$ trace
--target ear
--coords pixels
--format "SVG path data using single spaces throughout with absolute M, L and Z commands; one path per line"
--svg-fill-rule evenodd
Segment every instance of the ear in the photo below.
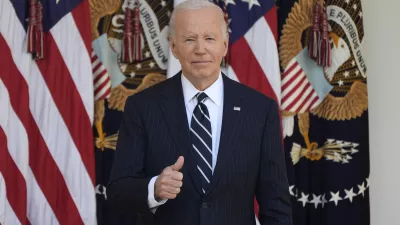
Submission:
M 172 53 L 175 58 L 178 59 L 177 57 L 176 50 L 176 41 L 173 37 L 169 36 L 168 37 L 169 45 Z
M 229 33 L 227 33 L 227 37 L 225 41 L 224 42 L 224 55 L 225 57 L 228 51 L 229 45 Z

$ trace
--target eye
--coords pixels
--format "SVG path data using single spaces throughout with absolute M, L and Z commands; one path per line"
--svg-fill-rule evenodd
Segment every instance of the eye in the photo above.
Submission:
M 214 41 L 216 39 L 209 37 L 205 39 L 208 41 Z
M 195 40 L 192 38 L 188 38 L 184 41 L 187 42 L 193 42 Z

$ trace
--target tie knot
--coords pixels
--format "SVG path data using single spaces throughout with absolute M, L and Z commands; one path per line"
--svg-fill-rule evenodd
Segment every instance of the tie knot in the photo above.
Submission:
M 208 97 L 207 94 L 204 93 L 204 92 L 200 92 L 196 94 L 196 99 L 197 97 L 198 103 L 205 101 L 203 100 Z

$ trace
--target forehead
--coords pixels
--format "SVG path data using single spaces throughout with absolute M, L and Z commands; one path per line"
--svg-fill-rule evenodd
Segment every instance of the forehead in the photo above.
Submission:
M 181 34 L 192 33 L 196 34 L 207 33 L 218 33 L 221 29 L 221 22 L 220 15 L 217 9 L 213 8 L 205 8 L 201 9 L 180 11 L 176 14 L 176 31 Z

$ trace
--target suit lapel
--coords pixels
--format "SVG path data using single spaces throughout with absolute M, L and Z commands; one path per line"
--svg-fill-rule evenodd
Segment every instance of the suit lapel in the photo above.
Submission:
M 235 128 L 238 122 L 239 117 L 241 113 L 240 110 L 240 104 L 243 98 L 239 93 L 235 90 L 233 81 L 229 78 L 223 75 L 224 85 L 224 102 L 222 123 L 221 134 L 218 153 L 216 166 L 211 181 L 210 187 L 206 195 L 213 189 L 223 175 L 225 167 L 229 164 L 231 157 L 234 143 L 232 138 L 235 131 Z M 238 106 L 239 108 L 234 108 Z
M 179 73 L 172 78 L 171 79 L 170 84 L 166 85 L 165 86 L 164 90 L 160 93 L 163 97 L 160 102 L 160 106 L 166 122 L 177 146 L 180 153 L 185 158 L 184 168 L 186 168 L 190 178 L 194 184 L 199 194 L 203 194 L 200 188 L 201 186 L 200 181 L 196 178 L 198 178 L 197 170 L 194 165 L 196 165 L 193 154 L 190 136 L 188 123 L 181 82 L 181 73 Z

